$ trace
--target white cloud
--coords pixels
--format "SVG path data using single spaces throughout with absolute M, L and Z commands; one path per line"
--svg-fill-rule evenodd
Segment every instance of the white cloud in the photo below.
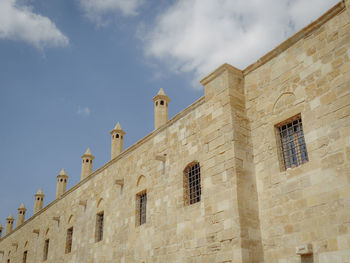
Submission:
M 31 7 L 22 5 L 19 5 L 17 0 L 0 0 L 0 38 L 22 41 L 26 42 L 38 48 L 43 48 L 49 46 L 57 47 L 58 46 L 67 46 L 69 42 L 68 38 L 58 30 L 54 23 L 47 17 L 34 13 Z
M 145 42 L 145 55 L 155 58 L 162 64 L 166 64 L 172 72 L 194 72 L 196 85 L 198 86 L 198 80 L 206 75 L 222 64 L 226 62 L 242 69 L 258 59 L 311 21 L 316 19 L 339 1 L 337 0 L 252 0 L 178 0 L 155 19 L 155 24 L 148 28 L 142 30 L 141 36 Z
M 102 17 L 109 14 L 120 13 L 124 16 L 132 16 L 137 14 L 137 10 L 141 4 L 142 4 L 143 0 L 78 0 L 82 9 L 87 17 L 94 22 L 100 25 L 104 23 Z
M 90 108 L 86 107 L 82 107 L 78 106 L 77 114 L 83 117 L 87 117 L 89 116 L 91 112 Z

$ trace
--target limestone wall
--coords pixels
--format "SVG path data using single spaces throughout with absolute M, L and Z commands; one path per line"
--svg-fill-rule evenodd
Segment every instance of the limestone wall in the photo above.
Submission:
M 45 240 L 50 239 L 47 262 L 114 262 L 128 263 L 132 262 L 239 263 L 261 262 L 296 263 L 301 261 L 295 250 L 298 245 L 312 244 L 315 263 L 350 262 L 350 49 L 350 12 L 344 6 L 349 1 L 340 3 L 325 15 L 243 71 L 225 64 L 203 79 L 201 83 L 205 86 L 205 96 L 140 141 L 94 172 L 0 241 L 0 262 L 22 262 L 23 252 L 28 251 L 27 263 L 43 262 Z M 301 113 L 309 161 L 301 166 L 285 170 L 281 165 L 275 124 Z M 183 172 L 186 166 L 193 161 L 200 162 L 202 194 L 201 202 L 190 205 L 184 205 Z M 147 222 L 139 227 L 136 221 L 136 194 L 147 191 Z M 95 242 L 96 215 L 104 211 L 104 232 L 102 241 Z M 73 227 L 73 243 L 71 253 L 65 253 L 67 229 Z
M 314 262 L 350 262 L 350 114 L 350 22 L 349 13 L 344 9 L 344 2 L 337 6 L 320 20 L 331 19 L 313 32 L 308 32 L 309 28 L 305 29 L 300 40 L 277 56 L 271 53 L 272 59 L 254 69 L 254 65 L 245 71 L 245 90 L 247 110 L 251 130 L 259 203 L 263 247 L 265 262 L 278 263 L 300 262 L 300 257 L 295 253 L 296 246 L 310 243 L 313 247 L 314 255 Z M 275 132 L 275 125 L 301 112 L 309 162 L 295 168 L 284 170 L 279 163 L 277 144 L 278 136 Z M 309 27 L 317 28 L 319 20 Z
M 21 262 L 24 250 L 28 250 L 28 262 L 41 262 L 43 258 L 44 243 L 46 239 L 50 239 L 48 262 L 241 262 L 241 254 L 240 229 L 236 202 L 237 198 L 233 166 L 233 151 L 231 146 L 232 134 L 231 116 L 226 113 L 223 106 L 224 95 L 205 99 L 201 99 L 161 128 L 145 138 L 87 178 L 18 229 L 0 241 L 0 247 L 5 253 L 0 262 L 7 262 L 7 258 L 14 262 Z M 186 165 L 194 161 L 200 162 L 202 181 L 202 201 L 189 206 L 184 206 L 183 171 Z M 140 226 L 135 225 L 136 194 L 143 190 L 147 190 L 147 223 Z M 96 214 L 104 210 L 105 223 L 103 240 L 95 243 Z M 65 255 L 66 231 L 74 226 L 72 252 Z M 155 159 L 157 155 L 163 156 L 167 154 L 165 164 Z M 124 178 L 124 185 L 122 189 L 115 181 Z M 230 100 L 225 100 L 225 109 L 230 110 Z

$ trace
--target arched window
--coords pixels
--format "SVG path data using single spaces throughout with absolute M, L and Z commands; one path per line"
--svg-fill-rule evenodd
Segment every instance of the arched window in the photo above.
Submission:
M 200 164 L 197 162 L 191 162 L 184 170 L 184 174 L 183 178 L 184 182 L 184 201 L 185 205 L 190 205 L 201 201 L 201 181 L 200 168 Z

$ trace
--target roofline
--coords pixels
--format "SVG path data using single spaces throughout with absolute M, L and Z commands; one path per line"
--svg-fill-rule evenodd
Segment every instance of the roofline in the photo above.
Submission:
M 120 154 L 113 159 L 109 161 L 89 175 L 89 176 L 85 178 L 68 190 L 58 198 L 55 199 L 44 207 L 38 212 L 34 214 L 29 218 L 22 224 L 14 229 L 13 231 L 6 235 L 0 238 L 0 242 L 9 237 L 27 224 L 32 221 L 62 199 L 96 176 L 113 164 L 124 158 L 126 156 L 131 153 L 145 143 L 153 138 L 158 134 L 162 132 L 168 128 L 176 122 L 198 107 L 205 103 L 205 97 L 203 96 L 196 101 L 182 111 L 177 114 L 172 118 L 165 124 L 156 130 L 153 131 L 131 146 L 125 150 Z

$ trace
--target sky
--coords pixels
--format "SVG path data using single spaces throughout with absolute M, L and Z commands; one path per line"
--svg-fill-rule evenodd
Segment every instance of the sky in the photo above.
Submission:
M 151 132 L 154 126 L 154 111 L 152 99 L 162 87 L 171 99 L 169 107 L 170 118 L 205 94 L 199 81 L 223 63 L 229 63 L 238 68 L 243 69 L 254 62 L 299 30 L 317 18 L 339 1 L 332 0 L 126 0 L 0 0 L 0 203 L 0 221 L 3 227 L 10 212 L 17 218 L 17 209 L 23 201 L 27 209 L 26 219 L 32 216 L 35 192 L 41 187 L 45 195 L 44 205 L 54 201 L 56 188 L 56 177 L 63 167 L 69 176 L 68 189 L 80 182 L 81 156 L 89 146 L 95 157 L 94 170 L 100 167 L 110 160 L 110 132 L 118 121 L 126 133 L 124 144 L 125 149 L 131 146 Z

